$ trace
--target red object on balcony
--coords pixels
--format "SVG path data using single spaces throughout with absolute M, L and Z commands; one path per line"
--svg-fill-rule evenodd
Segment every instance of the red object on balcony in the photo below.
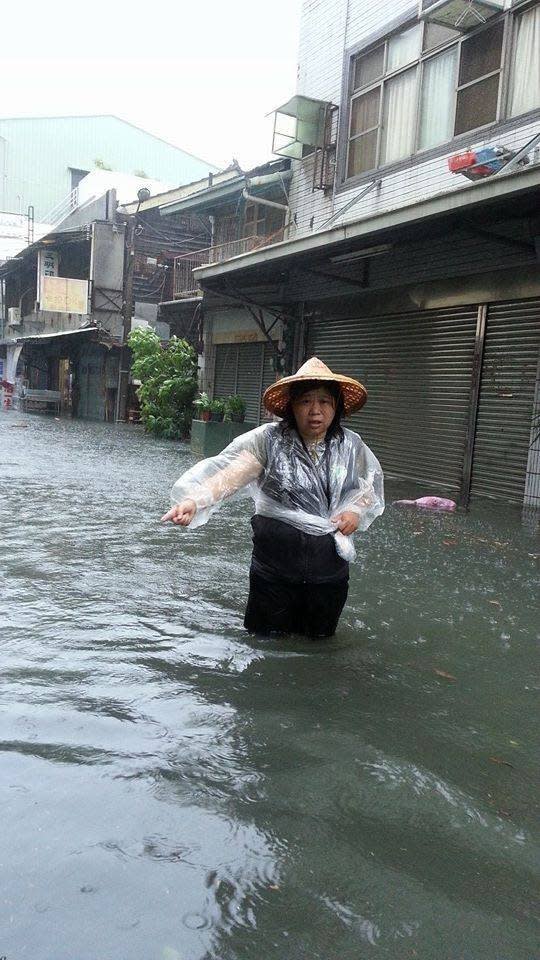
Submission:
M 467 169 L 476 164 L 476 152 L 472 151 L 467 151 L 467 152 L 453 156 L 448 159 L 448 166 L 450 171 L 454 173 Z
M 476 177 L 480 177 L 487 176 L 491 175 L 494 171 L 492 166 L 479 164 L 474 164 L 474 173 Z

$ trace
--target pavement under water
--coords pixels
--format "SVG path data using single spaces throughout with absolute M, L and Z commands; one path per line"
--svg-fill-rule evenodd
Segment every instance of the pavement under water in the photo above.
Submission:
M 535 922 L 539 870 L 538 791 L 535 781 L 534 646 L 537 636 L 538 525 L 517 508 L 481 502 L 467 514 L 432 514 L 391 507 L 357 543 L 359 559 L 352 572 L 350 597 L 336 637 L 332 641 L 250 638 L 241 627 L 250 551 L 249 504 L 229 503 L 206 528 L 191 532 L 159 524 L 172 483 L 193 459 L 187 446 L 150 439 L 141 429 L 10 413 L 0 414 L 1 643 L 0 648 L 0 954 L 11 960 L 351 960 L 370 958 L 437 960 L 534 960 L 539 932 Z M 401 485 L 395 497 L 442 492 Z

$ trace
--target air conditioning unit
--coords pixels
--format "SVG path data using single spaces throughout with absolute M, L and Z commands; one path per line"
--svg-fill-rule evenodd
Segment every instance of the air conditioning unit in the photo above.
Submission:
M 17 326 L 21 324 L 21 311 L 20 307 L 8 307 L 8 325 L 13 326 Z
M 419 18 L 436 23 L 449 28 L 465 32 L 479 26 L 503 10 L 506 5 L 506 0 L 419 0 Z

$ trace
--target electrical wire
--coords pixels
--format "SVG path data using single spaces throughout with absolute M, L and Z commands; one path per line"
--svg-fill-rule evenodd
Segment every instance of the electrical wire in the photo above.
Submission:
M 160 230 L 150 223 L 144 223 L 142 224 L 144 232 L 149 231 L 161 239 L 171 240 L 175 241 L 192 240 L 198 239 L 198 236 L 194 235 L 190 235 L 186 236 L 186 233 L 179 228 L 178 230 L 168 232 L 163 230 Z

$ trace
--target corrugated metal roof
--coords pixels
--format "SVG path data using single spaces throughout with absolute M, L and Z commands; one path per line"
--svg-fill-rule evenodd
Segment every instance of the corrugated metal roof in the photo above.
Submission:
M 89 232 L 87 228 L 75 228 L 71 230 L 52 232 L 19 251 L 17 256 L 0 265 L 0 278 L 4 277 L 15 271 L 20 262 L 35 253 L 40 249 L 45 249 L 53 244 L 59 245 L 59 244 L 89 239 Z
M 212 176 L 202 178 L 169 191 L 152 197 L 140 205 L 139 210 L 142 211 L 158 207 L 163 210 L 163 216 L 174 212 L 178 209 L 185 209 L 208 198 L 209 202 L 221 196 L 223 192 L 231 188 L 243 186 L 245 181 L 260 175 L 280 171 L 284 173 L 290 169 L 290 160 L 278 159 L 269 161 L 247 171 L 242 170 L 237 163 Z M 134 202 L 121 207 L 124 213 L 134 213 L 139 205 Z
M 210 181 L 208 176 L 154 195 L 149 200 L 142 203 L 138 209 L 142 212 L 190 196 L 209 188 Z M 244 176 L 239 167 L 230 167 L 213 175 L 212 182 L 213 187 Z M 126 213 L 134 213 L 139 205 L 136 201 L 122 205 L 121 210 Z
M 16 343 L 21 343 L 39 342 L 84 334 L 98 333 L 103 335 L 105 339 L 111 339 L 106 331 L 102 330 L 96 326 L 92 326 L 44 334 L 35 334 L 4 339 L 0 340 L 0 345 L 4 346 Z

